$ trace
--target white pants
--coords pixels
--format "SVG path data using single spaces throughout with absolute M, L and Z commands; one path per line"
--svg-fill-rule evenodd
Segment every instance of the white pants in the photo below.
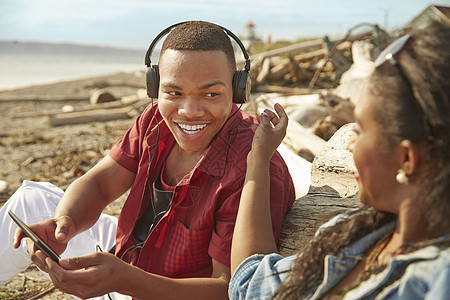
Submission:
M 53 217 L 54 211 L 64 192 L 62 190 L 50 183 L 41 183 L 24 181 L 22 185 L 2 207 L 0 213 L 0 286 L 4 285 L 20 272 L 26 270 L 32 261 L 26 251 L 26 243 L 23 239 L 21 245 L 18 249 L 14 249 L 12 243 L 14 232 L 17 226 L 8 215 L 8 209 L 14 213 L 27 224 L 39 222 Z M 63 258 L 83 256 L 96 251 L 96 245 L 99 245 L 103 251 L 108 251 L 115 245 L 115 237 L 117 225 L 117 218 L 102 213 L 96 224 L 86 231 L 79 234 L 69 241 L 68 245 L 65 251 L 61 256 Z M 110 293 L 111 299 L 123 299 L 120 294 Z M 109 299 L 106 295 L 96 299 Z M 45 272 L 41 272 L 48 277 Z

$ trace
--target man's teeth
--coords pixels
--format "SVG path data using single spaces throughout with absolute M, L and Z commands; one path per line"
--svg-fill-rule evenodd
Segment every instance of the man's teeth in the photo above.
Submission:
M 190 125 L 178 123 L 178 125 L 185 133 L 190 134 L 194 134 L 198 132 L 202 129 L 206 127 L 206 124 L 200 125 Z

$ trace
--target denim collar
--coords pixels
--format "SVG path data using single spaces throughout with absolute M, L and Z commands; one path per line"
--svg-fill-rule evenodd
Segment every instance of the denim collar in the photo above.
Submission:
M 324 268 L 324 275 L 323 280 L 319 285 L 315 292 L 310 299 L 319 299 L 329 290 L 339 282 L 363 257 L 364 253 L 378 241 L 384 235 L 395 228 L 396 222 L 393 221 L 372 232 L 348 246 L 342 249 L 336 256 L 328 255 L 325 257 Z
M 342 249 L 336 256 L 328 255 L 325 257 L 324 270 L 324 278 L 311 297 L 311 299 L 319 299 L 334 286 L 364 257 L 364 253 L 378 241 L 384 235 L 395 228 L 397 222 L 393 221 L 385 225 L 348 246 Z M 388 282 L 398 279 L 409 264 L 415 261 L 426 260 L 432 260 L 438 257 L 441 251 L 435 244 L 450 240 L 450 233 L 436 239 L 432 245 L 420 249 L 416 251 L 396 256 L 391 259 L 385 269 L 381 272 L 370 277 L 364 284 L 364 288 L 349 292 L 346 296 L 350 296 L 350 299 L 358 298 L 364 298 L 371 294 L 377 294 L 380 288 Z

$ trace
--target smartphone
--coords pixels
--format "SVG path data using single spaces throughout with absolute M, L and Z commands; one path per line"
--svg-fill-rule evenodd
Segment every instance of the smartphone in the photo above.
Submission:
M 8 212 L 9 215 L 14 221 L 35 244 L 37 248 L 41 250 L 48 256 L 53 260 L 56 262 L 59 262 L 60 256 L 51 248 L 35 233 L 21 220 L 10 210 Z

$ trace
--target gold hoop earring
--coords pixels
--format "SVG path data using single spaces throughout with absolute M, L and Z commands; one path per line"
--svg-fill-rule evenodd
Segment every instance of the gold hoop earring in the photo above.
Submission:
M 408 178 L 404 170 L 403 169 L 399 169 L 397 174 L 396 177 L 396 181 L 400 184 L 402 184 L 407 185 L 408 183 Z

